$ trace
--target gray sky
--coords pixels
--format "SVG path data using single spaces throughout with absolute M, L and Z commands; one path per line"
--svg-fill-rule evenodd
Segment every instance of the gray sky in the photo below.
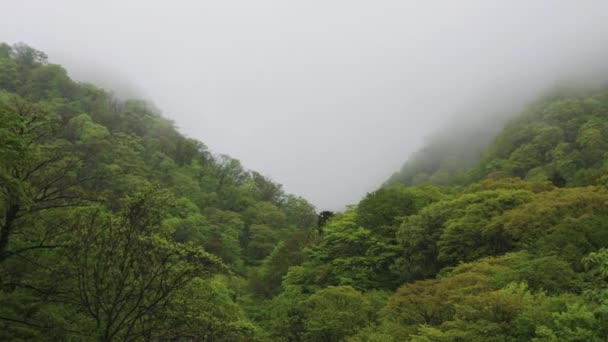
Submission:
M 320 209 L 341 209 L 344 205 L 357 202 L 367 191 L 373 190 L 401 166 L 407 156 L 423 144 L 426 137 L 445 124 L 451 114 L 475 101 L 477 94 L 487 93 L 499 84 L 536 91 L 558 79 L 581 70 L 588 71 L 608 61 L 608 1 L 390 1 L 374 0 L 272 1 L 264 0 L 170 1 L 0 0 L 3 12 L 0 22 L 0 40 L 11 43 L 22 41 L 48 53 L 51 61 L 66 65 L 72 76 L 131 86 L 150 99 L 187 135 L 201 140 L 214 152 L 230 154 L 252 168 L 283 184 L 287 191 L 306 197 Z

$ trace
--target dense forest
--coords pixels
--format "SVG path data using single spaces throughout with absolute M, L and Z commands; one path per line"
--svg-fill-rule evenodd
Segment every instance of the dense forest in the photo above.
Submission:
M 48 63 L 46 54 L 23 44 L 0 46 L 0 340 L 13 341 L 419 341 L 604 341 L 608 339 L 608 88 L 559 88 L 529 104 L 494 136 L 465 141 L 450 149 L 450 137 L 429 145 L 384 185 L 341 213 L 319 212 L 303 198 L 284 193 L 281 186 L 259 173 L 245 169 L 236 159 L 211 153 L 202 142 L 185 137 L 150 102 L 139 99 L 122 100 L 95 85 L 72 81 L 63 67 Z

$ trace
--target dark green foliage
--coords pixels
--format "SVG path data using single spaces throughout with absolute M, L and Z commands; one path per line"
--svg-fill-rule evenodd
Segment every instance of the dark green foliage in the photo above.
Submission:
M 358 215 L 357 220 L 358 224 L 380 234 L 388 236 L 393 235 L 392 227 L 400 217 L 409 215 L 417 211 L 417 205 L 414 194 L 409 191 L 403 186 L 392 186 L 394 187 L 382 188 L 367 195 L 359 204 L 357 208 Z
M 319 213 L 317 222 L 319 230 L 321 230 L 324 225 L 334 216 L 334 213 L 330 211 L 323 211 Z

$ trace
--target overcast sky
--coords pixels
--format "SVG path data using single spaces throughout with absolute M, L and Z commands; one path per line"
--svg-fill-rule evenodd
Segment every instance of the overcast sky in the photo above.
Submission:
M 444 126 L 450 115 L 471 104 L 480 95 L 504 84 L 534 92 L 567 75 L 608 63 L 608 1 L 405 1 L 305 0 L 129 1 L 55 1 L 0 0 L 3 14 L 0 23 L 0 41 L 12 43 L 21 41 L 48 53 L 51 61 L 64 64 L 72 76 L 131 87 L 153 101 L 185 134 L 203 141 L 212 151 L 239 158 L 247 168 L 254 169 L 283 184 L 287 191 L 306 197 L 320 209 L 341 209 L 345 204 L 354 203 L 389 177 L 438 127 Z

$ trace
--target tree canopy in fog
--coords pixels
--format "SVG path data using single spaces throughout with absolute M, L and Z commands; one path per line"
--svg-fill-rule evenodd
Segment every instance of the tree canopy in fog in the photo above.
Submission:
M 608 339 L 608 75 L 605 59 L 605 3 L 559 4 L 547 1 L 495 4 L 476 0 L 455 4 L 350 1 L 315 3 L 242 2 L 166 4 L 110 1 L 94 5 L 66 1 L 55 4 L 16 2 L 0 24 L 0 39 L 33 43 L 0 43 L 0 340 L 113 341 L 604 341 Z

